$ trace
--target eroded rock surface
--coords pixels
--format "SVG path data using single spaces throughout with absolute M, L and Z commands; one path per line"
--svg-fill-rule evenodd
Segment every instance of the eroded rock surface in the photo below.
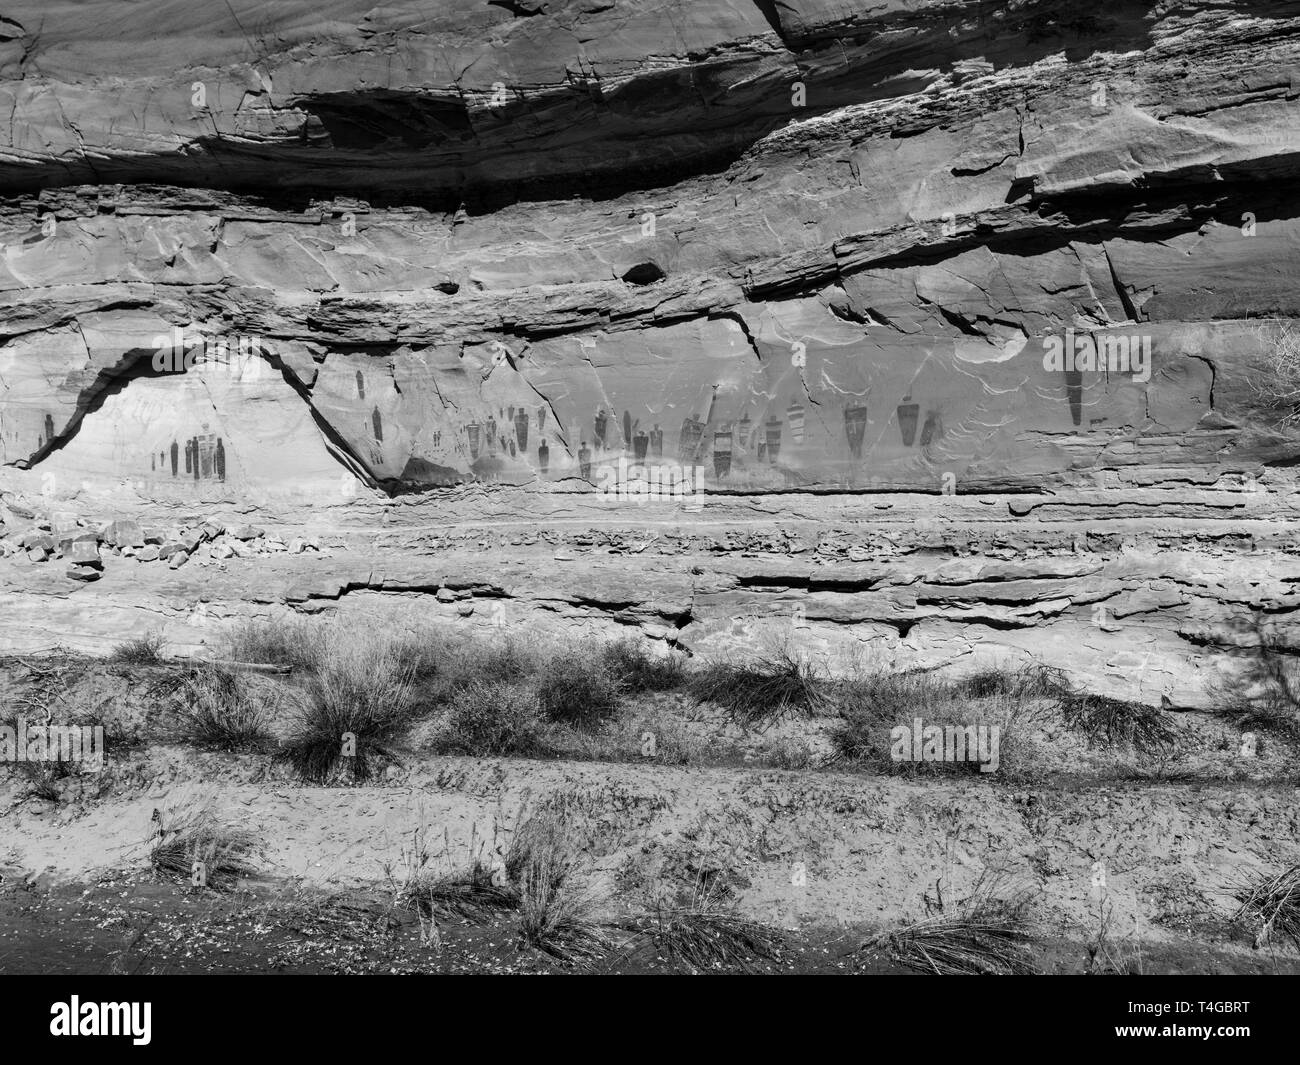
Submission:
M 171 526 L 184 514 L 256 523 L 282 539 L 322 534 L 331 558 L 193 556 L 178 570 L 111 559 L 93 583 L 30 560 L 27 546 L 0 559 L 6 644 L 105 643 L 162 622 L 183 648 L 203 641 L 188 621 L 272 608 L 335 609 L 352 598 L 412 598 L 423 608 L 448 586 L 508 605 L 507 618 L 609 630 L 628 625 L 705 652 L 753 641 L 752 620 L 791 616 L 839 661 L 844 639 L 903 660 L 1034 654 L 1125 696 L 1196 705 L 1259 617 L 1283 627 L 1295 606 L 1294 466 L 1300 446 L 1258 386 L 1297 309 L 1300 4 L 1251 2 L 1005 3 L 640 2 L 179 4 L 162 13 L 117 0 L 11 7 L 0 25 L 0 67 L 11 120 L 0 132 L 0 473 L 10 537 L 57 510 Z M 678 499 L 643 501 L 644 479 Z M 455 601 L 449 623 L 480 624 Z M 1051 358 L 1083 342 L 1076 365 Z

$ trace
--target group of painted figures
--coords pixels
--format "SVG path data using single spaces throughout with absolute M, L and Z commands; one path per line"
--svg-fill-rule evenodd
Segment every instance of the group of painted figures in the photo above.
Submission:
M 215 479 L 224 482 L 226 475 L 226 457 L 223 439 L 215 435 L 205 433 L 187 439 L 184 445 L 184 473 L 196 480 Z M 172 478 L 180 476 L 181 447 L 174 438 L 169 449 L 151 456 L 151 469 L 156 472 L 161 468 L 165 470 L 169 459 Z
M 785 440 L 801 446 L 806 438 L 806 409 L 796 398 L 786 407 L 783 418 L 772 412 L 763 423 L 751 418 L 747 409 L 737 421 L 714 422 L 716 394 L 706 417 L 690 416 L 683 421 L 678 439 L 677 459 L 682 466 L 696 466 L 710 455 L 715 477 L 724 478 L 731 472 L 733 455 L 753 451 L 758 463 L 777 464 Z M 591 480 L 593 462 L 616 453 L 640 464 L 662 460 L 664 453 L 664 429 L 656 422 L 647 430 L 625 410 L 620 423 L 612 412 L 599 407 L 594 416 L 590 441 L 581 433 L 577 457 L 581 477 Z M 472 459 L 477 460 L 481 454 L 507 453 L 512 457 L 526 451 L 534 415 L 524 407 L 499 409 L 500 420 L 492 416 L 465 426 Z M 864 400 L 844 406 L 842 415 L 846 442 L 852 459 L 861 460 L 869 412 Z M 895 410 L 902 444 L 911 448 L 917 441 L 921 407 L 908 394 Z M 945 434 L 940 410 L 928 410 L 919 435 L 919 445 L 926 450 Z M 536 452 L 540 473 L 548 473 L 551 453 L 545 437 L 541 438 Z M 540 433 L 546 427 L 547 407 L 537 407 L 534 421 Z

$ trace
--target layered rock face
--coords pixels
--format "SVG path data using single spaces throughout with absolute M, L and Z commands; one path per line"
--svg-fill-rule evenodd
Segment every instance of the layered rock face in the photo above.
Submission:
M 12 4 L 0 26 L 10 121 L 1 131 L 0 456 L 12 530 L 57 508 L 106 518 L 246 513 L 335 535 L 331 560 L 211 560 L 210 574 L 127 572 L 77 586 L 15 555 L 0 562 L 13 604 L 2 636 L 13 645 L 103 641 L 164 618 L 183 646 L 204 638 L 188 619 L 200 598 L 219 616 L 280 605 L 342 607 L 393 593 L 466 624 L 465 597 L 509 603 L 511 621 L 630 626 L 705 652 L 753 642 L 764 625 L 813 643 L 839 663 L 861 650 L 898 664 L 960 662 L 975 656 L 1043 657 L 1115 695 L 1199 706 L 1258 620 L 1282 629 L 1297 600 L 1292 466 L 1300 452 L 1270 374 L 1297 312 L 1300 4 L 1253 2 L 912 2 L 552 0 L 149 5 L 96 0 L 71 5 Z

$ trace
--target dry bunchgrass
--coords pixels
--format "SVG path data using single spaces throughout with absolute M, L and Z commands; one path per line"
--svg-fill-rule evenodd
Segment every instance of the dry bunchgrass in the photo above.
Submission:
M 886 670 L 860 674 L 839 686 L 837 700 L 842 720 L 832 738 L 838 758 L 890 774 L 943 774 L 980 772 L 977 728 L 997 729 L 997 771 L 1015 771 L 1020 757 L 1020 729 L 1032 714 L 1040 683 L 1015 671 L 989 669 L 969 677 L 946 679 L 933 672 L 902 673 Z M 958 755 L 956 739 L 960 739 L 964 757 L 953 760 L 913 760 L 910 742 L 905 759 L 896 757 L 896 729 L 905 728 L 911 737 L 919 718 L 923 728 L 936 727 L 944 731 L 945 743 L 952 732 L 952 755 Z M 990 748 L 994 733 L 986 733 Z
M 110 662 L 134 665 L 156 665 L 162 661 L 160 653 L 166 642 L 160 633 L 151 632 L 142 636 L 124 641 L 114 647 L 109 656 Z
M 1028 952 L 1032 941 L 1027 924 L 1028 896 L 1022 893 L 999 895 L 997 877 L 982 877 L 970 895 L 956 904 L 944 904 L 941 894 L 936 902 L 927 901 L 928 914 L 925 918 L 882 933 L 863 944 L 862 950 L 882 950 L 895 962 L 922 972 L 940 975 L 1025 975 L 1038 973 Z
M 685 662 L 683 654 L 673 651 L 663 654 L 654 654 L 647 648 L 647 641 L 627 638 L 605 645 L 602 656 L 605 669 L 624 692 L 634 694 L 677 690 L 685 681 Z
M 545 752 L 545 723 L 537 695 L 528 685 L 489 679 L 471 682 L 455 691 L 447 705 L 443 731 L 437 742 L 437 749 L 447 752 L 474 755 L 537 755 Z
M 614 940 L 596 916 L 598 897 L 581 882 L 579 853 L 563 806 L 547 805 L 518 823 L 504 858 L 507 880 L 518 892 L 519 932 L 524 943 L 565 962 L 591 961 L 605 954 L 614 946 Z
M 412 667 L 397 656 L 387 635 L 377 630 L 346 632 L 332 630 L 315 672 L 306 679 L 300 704 L 280 753 L 306 781 L 326 782 L 344 771 L 357 781 L 369 778 L 376 757 L 391 757 L 393 747 L 410 726 L 415 715 Z
M 166 811 L 154 809 L 154 829 L 150 838 L 149 862 L 160 876 L 193 883 L 196 864 L 201 862 L 205 886 L 218 891 L 231 890 L 239 880 L 256 875 L 260 845 L 255 835 L 245 826 L 224 816 L 217 808 L 212 796 L 192 796 Z
M 222 646 L 223 654 L 233 661 L 282 666 L 306 672 L 317 669 L 333 625 L 290 615 L 266 621 L 243 621 L 226 634 Z
M 538 701 L 544 714 L 549 720 L 592 731 L 614 717 L 619 710 L 620 686 L 607 669 L 604 660 L 575 651 L 566 651 L 549 658 L 541 668 L 536 679 Z
M 1085 693 L 1072 692 L 1058 699 L 1059 711 L 1066 726 L 1083 735 L 1089 742 L 1115 746 L 1131 746 L 1138 755 L 1156 757 L 1169 754 L 1176 745 L 1178 734 L 1168 712 L 1158 707 Z
M 276 688 L 264 687 L 255 690 L 249 680 L 234 671 L 215 665 L 197 662 L 179 673 L 171 692 L 173 729 L 180 740 L 201 746 L 230 751 L 263 749 L 271 743 L 270 723 L 273 707 L 281 701 Z
M 1246 379 L 1250 389 L 1250 402 L 1256 414 L 1266 419 L 1273 428 L 1291 430 L 1300 425 L 1300 328 L 1290 322 L 1280 322 L 1263 327 L 1260 334 L 1267 348 L 1264 358 L 1252 366 Z
M 682 961 L 696 973 L 724 969 L 750 970 L 756 959 L 778 960 L 785 936 L 778 930 L 741 916 L 722 890 L 699 879 L 683 898 L 673 901 L 657 900 L 628 925 L 633 933 L 631 948 L 644 941 L 660 953 Z
M 743 664 L 716 662 L 705 665 L 689 676 L 687 688 L 698 703 L 711 702 L 726 709 L 740 722 L 746 725 L 768 725 L 789 716 L 810 717 L 828 713 L 833 706 L 829 682 L 808 662 L 787 648 L 770 653 Z
M 1296 947 L 1300 947 L 1300 864 L 1268 877 L 1240 889 L 1236 896 L 1241 905 L 1235 915 L 1236 919 L 1246 921 L 1258 926 L 1255 938 L 1255 947 L 1263 947 L 1276 938 L 1289 939 Z

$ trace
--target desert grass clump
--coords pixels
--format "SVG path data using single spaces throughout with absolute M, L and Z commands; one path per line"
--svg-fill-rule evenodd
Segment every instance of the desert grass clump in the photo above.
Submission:
M 861 950 L 883 950 L 894 961 L 920 972 L 941 975 L 1033 975 L 1039 972 L 1030 959 L 1029 947 L 1032 942 L 1027 923 L 1028 896 L 1022 893 L 1000 896 L 996 890 L 997 879 L 982 877 L 970 896 L 953 905 L 944 905 L 941 894 L 936 902 L 927 901 L 927 917 L 880 934 L 863 944 Z
M 249 829 L 226 818 L 219 812 L 212 798 L 199 796 L 184 801 L 167 812 L 155 809 L 153 817 L 154 826 L 150 841 L 149 862 L 159 875 L 172 879 L 195 883 L 220 891 L 230 890 L 240 880 L 257 874 L 256 859 L 260 852 L 258 840 Z
M 1266 346 L 1266 353 L 1261 361 L 1253 365 L 1246 379 L 1250 389 L 1249 402 L 1255 413 L 1267 420 L 1272 428 L 1291 431 L 1300 425 L 1300 328 L 1288 321 L 1262 328 L 1260 335 Z
M 579 882 L 579 853 L 562 806 L 550 805 L 519 821 L 503 861 L 509 883 L 518 891 L 519 932 L 523 942 L 564 962 L 588 961 L 607 953 L 614 940 L 595 918 L 596 897 Z
M 438 743 L 439 748 L 448 752 L 472 755 L 537 754 L 543 751 L 544 718 L 537 695 L 526 685 L 495 680 L 473 681 L 454 692 L 447 706 L 444 732 Z
M 645 641 L 627 638 L 606 645 L 602 653 L 605 668 L 625 692 L 636 693 L 672 691 L 680 687 L 685 679 L 684 658 L 680 653 L 654 654 L 647 648 Z
M 235 661 L 256 664 L 283 666 L 306 672 L 314 671 L 320 663 L 323 649 L 330 641 L 321 624 L 302 618 L 287 616 L 272 620 L 242 622 L 226 635 L 223 646 L 224 655 Z
M 1177 732 L 1167 712 L 1158 707 L 1080 692 L 1072 692 L 1058 700 L 1059 711 L 1066 726 L 1080 733 L 1091 743 L 1100 743 L 1109 746 L 1131 746 L 1140 756 L 1165 756 L 1176 746 Z
M 158 665 L 162 660 L 160 653 L 165 643 L 161 633 L 151 632 L 144 635 L 124 641 L 115 646 L 108 657 L 111 662 L 132 665 Z
M 969 678 L 950 682 L 933 673 L 898 673 L 882 671 L 861 675 L 843 684 L 838 693 L 841 722 L 831 738 L 838 758 L 893 774 L 950 774 L 1013 769 L 1018 761 L 1020 724 L 1030 712 L 1027 701 L 1014 684 L 982 680 L 976 689 L 984 694 L 972 696 Z M 923 760 L 915 760 L 913 739 L 918 718 L 926 737 L 934 727 L 942 749 L 934 750 L 922 743 Z M 903 757 L 898 757 L 900 743 Z
M 1056 668 L 1039 663 L 1032 663 L 1018 668 L 1008 668 L 996 666 L 987 667 L 961 678 L 955 685 L 956 690 L 972 698 L 981 699 L 1003 696 L 1019 699 L 1060 698 L 1069 692 L 1070 688 L 1063 672 Z
M 1266 877 L 1237 891 L 1236 897 L 1241 904 L 1234 917 L 1258 925 L 1254 945 L 1260 949 L 1275 938 L 1288 939 L 1300 949 L 1300 864 L 1275 875 Z
M 742 664 L 717 662 L 706 665 L 694 673 L 688 681 L 689 690 L 698 703 L 711 702 L 727 710 L 744 725 L 769 725 L 788 716 L 811 717 L 827 713 L 832 706 L 828 683 L 811 664 L 786 648 Z
M 227 751 L 264 749 L 271 741 L 269 726 L 270 704 L 280 701 L 267 690 L 253 691 L 249 681 L 234 671 L 213 664 L 201 663 L 188 667 L 180 677 L 173 694 L 173 727 L 178 738 L 185 742 Z
M 536 679 L 538 699 L 543 712 L 549 720 L 591 730 L 616 716 L 619 707 L 620 685 L 608 671 L 603 660 L 573 651 L 557 654 L 545 663 Z
M 391 745 L 405 733 L 415 715 L 410 668 L 399 663 L 385 634 L 357 632 L 350 639 L 334 631 L 317 670 L 306 679 L 300 706 L 280 753 L 308 782 L 326 782 L 341 772 L 350 772 L 353 780 L 365 780 L 371 775 L 374 758 L 391 756 Z
M 731 968 L 749 971 L 757 959 L 778 960 L 785 939 L 781 931 L 740 916 L 733 903 L 725 901 L 720 890 L 699 880 L 683 898 L 673 901 L 658 900 L 649 907 L 646 913 L 632 922 L 633 947 L 640 941 L 649 942 L 659 952 L 682 961 L 695 973 Z
M 473 833 L 468 848 L 468 861 L 457 868 L 446 862 L 451 850 L 449 833 L 445 831 L 441 871 L 437 870 L 426 844 L 427 829 L 422 825 L 412 832 L 410 844 L 402 846 L 400 861 L 405 875 L 396 876 L 391 863 L 385 863 L 384 868 L 398 905 L 419 915 L 428 939 L 437 939 L 437 922 L 454 918 L 474 924 L 486 923 L 495 917 L 518 910 L 519 898 L 517 889 L 506 880 L 504 864 L 498 860 L 488 861 L 484 855 L 484 846 Z

